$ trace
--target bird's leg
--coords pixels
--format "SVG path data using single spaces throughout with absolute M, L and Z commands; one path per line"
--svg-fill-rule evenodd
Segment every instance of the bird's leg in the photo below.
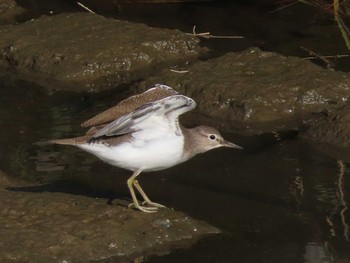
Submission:
M 135 179 L 133 182 L 133 184 L 138 191 L 140 193 L 144 200 L 144 202 L 142 202 L 143 205 L 146 204 L 152 207 L 162 208 L 166 207 L 164 205 L 157 203 L 151 201 L 145 193 L 141 187 L 138 181 L 138 180 Z
M 150 213 L 158 211 L 156 207 L 149 207 L 141 206 L 138 201 L 135 194 L 133 187 L 133 183 L 135 179 L 141 172 L 140 168 L 139 170 L 134 171 L 133 175 L 127 180 L 127 184 L 132 198 L 133 199 L 133 203 L 128 206 L 133 206 L 141 211 Z

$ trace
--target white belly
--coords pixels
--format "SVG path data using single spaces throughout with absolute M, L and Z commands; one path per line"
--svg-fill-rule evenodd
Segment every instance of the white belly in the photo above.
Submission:
M 165 169 L 173 166 L 181 162 L 181 157 L 183 149 L 183 142 L 184 144 L 183 136 L 178 136 L 177 135 L 164 137 L 151 139 L 152 140 L 142 141 L 135 139 L 130 143 L 125 143 L 118 145 L 118 147 L 113 146 L 111 147 L 101 144 L 94 143 L 78 145 L 79 147 L 103 160 L 111 165 L 134 171 L 140 169 L 143 171 L 153 171 Z

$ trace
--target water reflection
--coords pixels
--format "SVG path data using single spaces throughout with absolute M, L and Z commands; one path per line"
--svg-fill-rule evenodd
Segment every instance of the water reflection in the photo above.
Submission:
M 309 242 L 311 243 L 307 243 L 305 247 L 305 251 L 304 255 L 305 263 L 329 263 L 334 262 L 332 255 L 329 252 L 325 243 L 323 245 L 313 242 Z
M 339 172 L 338 187 L 340 201 L 343 208 L 341 209 L 340 213 L 342 221 L 344 228 L 344 236 L 347 241 L 349 241 L 349 226 L 348 221 L 346 218 L 346 212 L 348 209 L 348 207 L 345 196 L 344 176 L 346 168 L 346 166 L 340 159 L 338 162 L 339 168 Z
M 334 206 L 334 210 L 327 216 L 326 220 L 330 228 L 330 232 L 333 237 L 342 236 L 347 241 L 349 241 L 349 220 L 347 220 L 347 214 L 348 207 L 346 198 L 345 183 L 346 165 L 343 161 L 339 160 L 338 159 L 337 163 L 339 167 L 339 171 L 337 175 L 339 179 L 336 181 L 337 189 L 337 194 L 338 200 L 337 205 Z M 336 229 L 334 226 L 338 224 L 334 222 L 338 220 L 340 219 L 341 225 L 340 229 Z

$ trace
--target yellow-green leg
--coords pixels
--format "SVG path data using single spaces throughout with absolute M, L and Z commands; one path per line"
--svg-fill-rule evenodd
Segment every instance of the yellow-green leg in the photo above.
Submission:
M 138 181 L 138 180 L 135 179 L 133 182 L 133 184 L 138 191 L 140 193 L 144 200 L 145 201 L 141 203 L 144 204 L 146 204 L 152 207 L 162 208 L 166 207 L 164 205 L 157 203 L 154 202 L 150 200 L 141 187 Z
M 157 211 L 157 207 L 147 207 L 139 204 L 138 199 L 137 201 L 136 195 L 133 188 L 135 178 L 143 171 L 139 169 L 139 170 L 134 171 L 133 175 L 127 180 L 127 184 L 133 201 L 133 203 L 129 205 L 132 206 L 141 211 L 150 213 L 155 212 Z M 142 190 L 143 194 L 145 193 Z M 139 190 L 136 186 L 137 190 Z M 137 185 L 139 186 L 138 183 Z M 141 192 L 140 194 L 142 195 Z

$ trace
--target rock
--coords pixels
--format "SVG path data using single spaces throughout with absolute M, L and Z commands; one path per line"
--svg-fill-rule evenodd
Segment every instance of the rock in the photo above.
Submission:
M 168 253 L 173 247 L 188 247 L 205 234 L 219 233 L 218 229 L 206 223 L 193 219 L 182 213 L 166 209 L 160 209 L 157 213 L 151 214 L 144 213 L 119 205 L 107 205 L 105 199 L 101 199 L 57 192 L 40 192 L 34 187 L 8 187 L 9 190 L 0 189 L 1 204 L 0 209 L 1 232 L 0 239 L 0 262 L 88 262 L 112 258 L 112 262 L 128 262 L 138 257 L 153 254 L 161 254 Z
M 349 162 L 350 150 L 350 104 L 348 103 L 344 106 L 339 108 L 332 111 L 323 113 L 323 118 L 319 118 L 321 119 L 300 135 L 300 137 L 308 142 L 313 144 L 319 149 L 331 157 Z
M 336 145 L 343 148 L 350 146 L 350 106 L 348 103 L 346 106 L 334 111 L 328 113 L 324 113 L 325 118 L 321 120 L 316 124 L 309 129 L 304 133 L 303 132 L 303 137 L 311 141 L 319 143 L 327 143 Z
M 0 25 L 8 24 L 16 22 L 16 17 L 23 15 L 25 13 L 25 9 L 22 8 L 17 5 L 16 1 L 12 0 L 0 0 Z
M 60 89 L 94 91 L 109 89 L 123 84 L 127 84 L 151 74 L 155 74 L 159 69 L 185 63 L 196 59 L 200 50 L 197 39 L 176 30 L 160 29 L 152 28 L 145 25 L 110 19 L 101 16 L 88 13 L 75 13 L 52 16 L 45 16 L 17 25 L 0 27 L 1 38 L 0 43 L 0 66 L 5 61 L 8 67 L 13 68 L 25 79 L 34 81 L 50 89 Z
M 296 57 L 286 57 L 270 52 L 265 52 L 255 48 L 239 53 L 229 53 L 223 56 L 203 62 L 196 63 L 185 69 L 189 72 L 181 74 L 165 70 L 155 77 L 151 77 L 137 86 L 142 90 L 154 83 L 162 82 L 171 86 L 180 92 L 193 98 L 198 102 L 197 111 L 203 115 L 216 120 L 216 125 L 221 124 L 221 129 L 251 134 L 281 130 L 298 129 L 306 120 L 314 118 L 313 114 L 342 105 L 347 101 L 350 95 L 350 81 L 349 74 L 325 69 Z
M 12 181 L 13 179 L 8 177 L 6 173 L 4 173 L 1 169 L 0 171 L 0 187 L 6 186 L 9 185 L 13 185 L 13 181 Z

